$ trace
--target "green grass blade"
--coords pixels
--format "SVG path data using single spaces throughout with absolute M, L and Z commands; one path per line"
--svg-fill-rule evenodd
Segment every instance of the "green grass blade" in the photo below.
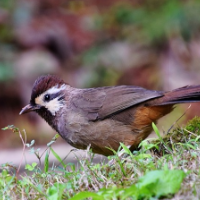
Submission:
M 45 173 L 47 173 L 49 168 L 49 151 L 47 151 L 45 156 L 44 169 Z
M 61 164 L 64 168 L 66 168 L 66 164 L 64 163 L 60 157 L 52 148 L 53 147 L 49 147 L 52 153 L 55 157 Z

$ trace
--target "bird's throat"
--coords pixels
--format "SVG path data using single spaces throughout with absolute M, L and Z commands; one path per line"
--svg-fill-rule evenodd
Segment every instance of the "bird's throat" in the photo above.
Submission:
M 58 132 L 57 128 L 57 124 L 56 121 L 58 121 L 54 118 L 57 118 L 49 111 L 44 107 L 36 111 L 52 128 Z

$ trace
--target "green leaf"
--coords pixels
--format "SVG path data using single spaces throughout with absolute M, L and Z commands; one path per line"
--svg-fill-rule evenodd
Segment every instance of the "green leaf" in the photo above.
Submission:
M 48 200 L 56 200 L 54 199 L 58 200 L 62 200 L 62 195 L 66 187 L 66 184 L 60 183 L 53 183 L 55 184 L 51 187 L 47 189 Z
M 154 122 L 152 122 L 152 126 L 154 131 L 158 137 L 160 141 L 162 141 L 164 144 L 163 138 L 162 138 L 158 129 Z
M 49 147 L 52 153 L 55 157 L 62 165 L 65 169 L 66 168 L 66 164 L 64 163 L 60 157 L 52 148 L 53 147 Z
M 151 171 L 139 179 L 139 184 L 138 182 L 137 187 L 142 191 L 140 191 L 142 195 L 149 196 L 158 196 L 156 197 L 165 196 L 171 194 L 175 194 L 180 188 L 182 182 L 186 175 L 182 170 L 154 170 L 156 171 Z
M 13 125 L 9 125 L 6 127 L 2 128 L 2 130 L 10 130 L 14 132 L 12 133 L 19 133 L 19 128 L 18 128 Z
M 123 149 L 124 152 L 129 155 L 132 155 L 132 153 L 128 147 L 122 143 L 120 143 L 120 145 Z
M 30 170 L 28 171 L 33 171 L 37 165 L 37 163 L 33 162 L 31 165 L 27 164 L 26 163 L 25 169 Z
M 151 139 L 146 139 L 142 141 L 141 142 L 139 145 L 140 148 L 141 146 L 144 152 L 145 152 L 149 150 L 154 148 L 157 149 L 158 149 L 158 143 L 152 143 L 148 141 L 151 141 Z
M 159 139 L 162 143 L 163 144 L 165 145 L 166 149 L 170 152 L 172 152 L 171 148 L 166 144 L 168 143 L 165 143 L 161 135 L 160 134 L 160 133 L 156 125 L 154 125 L 156 124 L 152 122 L 152 126 L 154 131 L 155 132 Z
M 47 173 L 49 168 L 49 153 L 47 150 L 45 157 L 44 168 L 44 172 Z
M 68 200 L 81 200 L 86 198 L 90 198 L 89 197 L 93 199 L 94 200 L 104 200 L 104 197 L 92 192 L 88 192 L 82 191 L 84 192 L 81 192 L 77 194 L 73 197 Z

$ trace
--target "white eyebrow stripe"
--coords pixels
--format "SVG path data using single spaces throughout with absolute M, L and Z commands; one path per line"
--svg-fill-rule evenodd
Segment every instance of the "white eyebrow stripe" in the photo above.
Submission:
M 44 93 L 47 94 L 54 94 L 66 89 L 67 85 L 66 84 L 62 84 L 64 85 L 61 85 L 59 88 L 58 85 L 55 86 L 49 89 Z

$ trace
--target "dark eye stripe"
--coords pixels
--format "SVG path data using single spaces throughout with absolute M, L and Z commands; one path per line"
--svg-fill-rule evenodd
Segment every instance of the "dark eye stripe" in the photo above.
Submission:
M 64 95 L 63 95 L 59 97 L 58 100 L 59 101 L 64 99 Z
M 61 92 L 58 92 L 54 94 L 46 94 L 44 97 L 44 101 L 48 102 L 52 100 L 61 95 Z M 61 98 L 57 99 L 60 100 L 61 100 Z

